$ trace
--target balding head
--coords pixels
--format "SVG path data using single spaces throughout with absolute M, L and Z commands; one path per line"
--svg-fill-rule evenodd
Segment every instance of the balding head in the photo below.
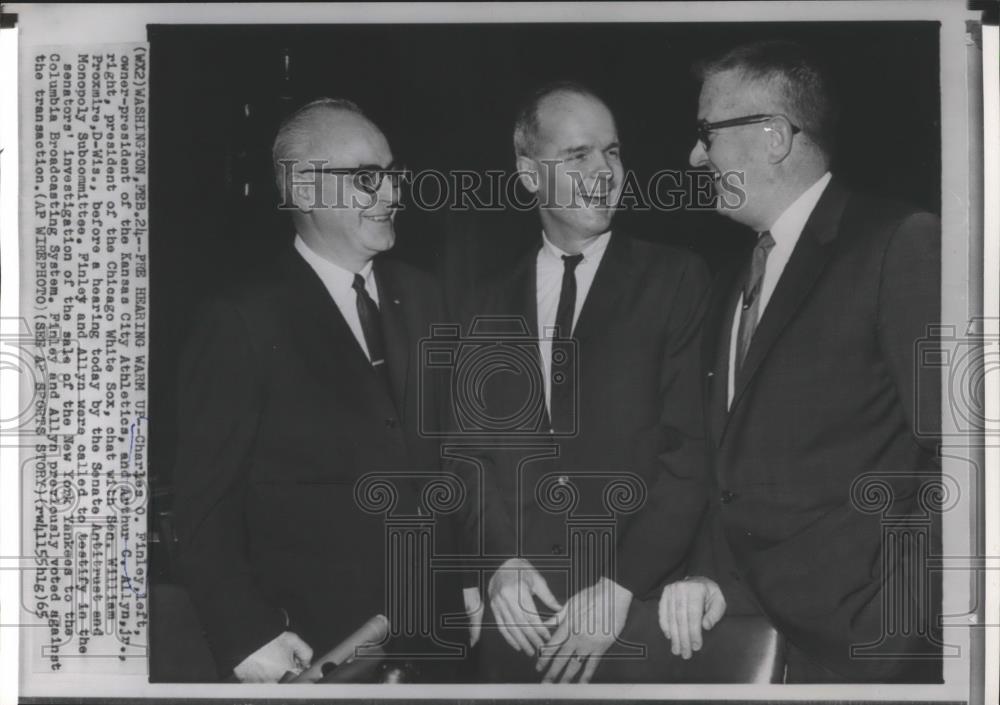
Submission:
M 351 101 L 324 98 L 308 104 L 297 111 L 282 124 L 275 139 L 272 152 L 277 184 L 291 215 L 297 233 L 314 252 L 350 271 L 358 272 L 376 255 L 391 248 L 395 238 L 393 222 L 398 202 L 398 187 L 394 178 L 384 178 L 390 172 L 394 156 L 382 131 Z
M 593 102 L 598 104 L 606 111 L 606 106 L 599 96 L 584 85 L 570 81 L 558 81 L 543 86 L 534 92 L 520 107 L 516 117 L 513 136 L 513 142 L 516 157 L 532 157 L 536 155 L 540 129 L 540 110 L 542 106 L 558 108 L 568 102 Z
M 333 98 L 320 98 L 301 107 L 284 120 L 277 133 L 272 148 L 272 161 L 276 185 L 284 203 L 291 203 L 290 188 L 293 171 L 312 160 L 326 160 L 330 156 L 323 143 L 340 131 L 372 130 L 381 137 L 381 132 L 365 115 L 359 106 L 350 100 Z

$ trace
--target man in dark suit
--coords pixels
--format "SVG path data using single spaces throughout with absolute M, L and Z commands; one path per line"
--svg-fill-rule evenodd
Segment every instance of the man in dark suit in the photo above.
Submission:
M 487 375 L 474 399 L 485 430 L 507 434 L 477 448 L 460 448 L 455 468 L 466 475 L 471 489 L 460 535 L 467 539 L 466 552 L 495 559 L 493 567 L 483 572 L 486 604 L 480 659 L 482 677 L 492 681 L 590 681 L 607 649 L 617 642 L 634 598 L 654 596 L 665 581 L 683 574 L 686 555 L 706 503 L 695 340 L 707 293 L 707 274 L 699 259 L 686 252 L 635 240 L 610 227 L 625 176 L 613 114 L 597 96 L 580 85 L 564 83 L 541 88 L 520 111 L 513 138 L 521 181 L 537 199 L 542 242 L 471 308 L 481 324 L 502 325 L 504 316 L 521 322 L 521 331 L 493 331 L 501 343 L 524 354 L 514 374 Z M 473 589 L 468 608 L 474 613 L 480 596 Z
M 287 671 L 298 671 L 377 614 L 388 614 L 387 596 L 414 586 L 387 586 L 386 516 L 377 505 L 387 495 L 365 493 L 357 483 L 367 473 L 389 474 L 397 514 L 428 515 L 418 493 L 418 481 L 439 472 L 439 445 L 417 434 L 418 403 L 433 408 L 426 389 L 418 401 L 418 342 L 442 316 L 434 281 L 408 266 L 377 257 L 394 246 L 399 173 L 384 134 L 351 102 L 324 98 L 300 109 L 283 123 L 272 148 L 277 182 L 298 234 L 269 279 L 224 295 L 212 304 L 193 335 L 181 367 L 179 443 L 176 472 L 176 505 L 183 573 L 223 677 L 232 672 L 239 681 L 275 682 Z
M 937 217 L 903 205 L 855 193 L 829 172 L 836 113 L 825 76 L 803 47 L 787 42 L 763 42 L 737 48 L 705 67 L 698 109 L 699 138 L 690 155 L 691 165 L 712 170 L 718 180 L 718 211 L 758 232 L 756 246 L 741 271 L 720 279 L 706 318 L 703 348 L 708 438 L 717 485 L 699 553 L 704 574 L 666 587 L 660 605 L 660 622 L 676 653 L 688 656 L 701 645 L 701 629 L 714 625 L 726 610 L 760 610 L 788 640 L 786 682 L 931 681 L 940 679 L 940 647 L 934 623 L 940 613 L 940 578 L 926 568 L 927 557 L 939 551 L 939 515 L 929 498 L 941 477 L 936 435 L 917 432 L 940 427 L 940 381 L 933 369 L 920 366 L 916 347 L 940 316 L 940 227 Z

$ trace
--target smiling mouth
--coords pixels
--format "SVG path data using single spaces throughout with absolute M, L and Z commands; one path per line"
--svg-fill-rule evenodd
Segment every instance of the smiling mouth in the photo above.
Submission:
M 608 208 L 612 206 L 609 200 L 608 194 L 602 194 L 600 195 L 582 195 L 581 198 L 584 205 L 588 207 Z
M 389 222 L 393 219 L 393 213 L 381 215 L 368 215 L 362 216 L 366 219 L 371 221 L 380 223 Z

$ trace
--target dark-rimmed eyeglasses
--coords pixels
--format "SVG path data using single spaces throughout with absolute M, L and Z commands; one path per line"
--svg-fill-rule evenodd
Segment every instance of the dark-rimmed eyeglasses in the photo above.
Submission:
M 794 135 L 802 130 L 797 126 L 784 114 L 754 114 L 715 122 L 699 121 L 697 126 L 698 138 L 707 151 L 711 146 L 711 133 L 720 129 L 762 123 L 777 118 L 783 118 L 788 122 Z
M 375 164 L 364 164 L 357 167 L 343 168 L 326 167 L 303 169 L 301 173 L 311 173 L 336 174 L 350 176 L 355 187 L 360 190 L 370 194 L 376 193 L 381 187 L 384 180 L 388 177 L 391 181 L 393 188 L 399 188 L 403 180 L 408 174 L 406 167 L 400 163 L 394 162 L 385 167 Z

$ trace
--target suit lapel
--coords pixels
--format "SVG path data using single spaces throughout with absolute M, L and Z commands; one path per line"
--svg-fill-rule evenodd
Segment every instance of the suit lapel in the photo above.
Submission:
M 516 269 L 512 278 L 512 288 L 511 292 L 513 309 L 524 316 L 524 322 L 533 338 L 537 340 L 539 335 L 539 328 L 537 310 L 537 263 L 538 249 L 534 248 L 521 262 Z
M 386 346 L 387 363 L 394 401 L 399 411 L 400 419 L 405 422 L 403 418 L 406 406 L 404 397 L 409 369 L 409 353 L 411 342 L 406 323 L 407 319 L 406 313 L 408 304 L 400 288 L 389 267 L 376 259 L 374 271 L 379 294 L 380 319 Z
M 743 372 L 736 386 L 729 414 L 730 418 L 766 356 L 787 325 L 803 304 L 807 296 L 819 280 L 829 260 L 832 250 L 830 246 L 836 235 L 848 195 L 836 180 L 831 180 L 808 220 L 788 261 L 752 338 L 743 367 Z
M 538 367 L 538 374 L 541 375 L 542 365 L 539 344 L 539 327 L 537 311 L 537 260 L 540 245 L 533 248 L 520 259 L 503 284 L 497 290 L 497 294 L 491 298 L 491 303 L 487 309 L 503 317 L 516 316 L 523 324 L 532 342 L 535 363 Z M 522 336 L 522 330 L 514 330 L 505 322 L 491 332 L 501 336 Z M 547 409 L 543 403 L 542 408 L 543 418 L 539 421 L 547 427 L 550 423 Z M 515 388 L 506 387 L 504 392 Z
M 636 280 L 631 257 L 631 240 L 627 234 L 619 232 L 613 234 L 598 268 L 576 324 L 573 335 L 580 343 L 592 335 L 607 330 L 614 315 L 618 301 L 626 288 Z
M 319 277 L 295 251 L 286 255 L 283 265 L 286 278 L 288 301 L 284 308 L 288 312 L 290 329 L 296 348 L 315 377 L 336 391 L 354 386 L 358 388 L 355 401 L 361 407 L 370 407 L 385 416 L 391 407 L 388 395 L 346 321 Z
M 706 391 L 704 396 L 707 406 L 709 438 L 716 442 L 720 442 L 728 411 L 728 384 L 729 358 L 733 317 L 740 293 L 739 283 L 743 280 L 746 268 L 734 265 L 720 274 L 715 285 L 717 293 L 706 316 L 706 329 L 709 333 L 704 336 L 702 351 L 703 364 L 706 371 Z

